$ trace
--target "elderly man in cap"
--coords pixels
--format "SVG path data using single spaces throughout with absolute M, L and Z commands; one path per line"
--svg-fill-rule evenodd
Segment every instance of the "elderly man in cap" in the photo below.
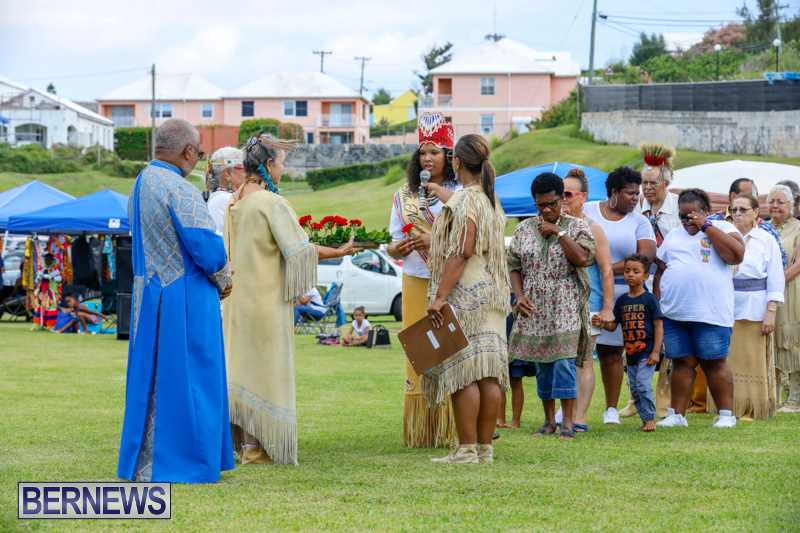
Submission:
M 213 483 L 219 480 L 221 471 L 234 469 L 228 410 L 225 365 L 219 301 L 231 292 L 231 276 L 222 239 L 215 232 L 215 225 L 198 189 L 185 180 L 202 156 L 199 132 L 185 120 L 171 119 L 162 124 L 155 137 L 155 158 L 140 174 L 134 184 L 128 206 L 133 244 L 134 288 L 127 372 L 125 412 L 118 467 L 118 477 L 139 482 Z

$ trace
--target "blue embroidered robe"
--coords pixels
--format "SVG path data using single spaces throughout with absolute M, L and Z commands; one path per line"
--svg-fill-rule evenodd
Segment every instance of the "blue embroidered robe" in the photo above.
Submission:
M 199 483 L 211 483 L 220 480 L 220 471 L 234 469 L 230 428 L 219 296 L 231 279 L 223 242 L 215 232 L 215 225 L 198 190 L 183 178 L 176 167 L 155 159 L 136 179 L 129 201 L 129 217 L 133 242 L 134 288 L 126 387 L 126 402 L 118 468 L 118 477 L 136 481 Z

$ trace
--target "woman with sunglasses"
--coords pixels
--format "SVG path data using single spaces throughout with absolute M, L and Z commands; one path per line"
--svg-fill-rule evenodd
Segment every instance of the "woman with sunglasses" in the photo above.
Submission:
M 653 293 L 660 298 L 663 320 L 665 355 L 673 364 L 671 379 L 671 407 L 666 418 L 656 424 L 660 426 L 688 426 L 685 415 L 699 364 L 706 376 L 709 390 L 719 410 L 719 419 L 714 424 L 714 428 L 727 428 L 736 426 L 736 418 L 733 414 L 733 379 L 727 360 L 734 321 L 734 287 L 730 265 L 741 264 L 745 254 L 745 247 L 741 235 L 733 225 L 725 221 L 714 221 L 707 219 L 711 201 L 707 193 L 699 189 L 684 189 L 679 196 L 681 227 L 669 233 L 657 253 L 658 266 L 654 282 Z
M 739 232 L 743 236 L 745 247 L 744 261 L 733 268 L 734 304 L 734 315 L 735 321 L 731 338 L 731 346 L 728 362 L 733 375 L 734 389 L 733 415 L 739 419 L 764 419 L 773 417 L 776 409 L 776 395 L 770 379 L 775 374 L 773 335 L 778 308 L 784 301 L 784 275 L 780 248 L 772 236 L 758 226 L 759 201 L 754 195 L 740 193 L 734 200 L 729 211 Z M 716 412 L 713 402 L 709 401 L 708 412 Z
M 228 146 L 217 150 L 208 160 L 205 175 L 205 183 L 210 195 L 207 206 L 216 227 L 216 232 L 219 236 L 223 236 L 223 221 L 226 208 L 233 190 L 238 189 L 244 182 L 246 178 L 243 165 L 243 152 L 237 148 Z
M 587 268 L 591 291 L 589 299 L 590 320 L 593 315 L 597 314 L 605 321 L 613 321 L 614 281 L 609 244 L 602 227 L 584 214 L 583 209 L 588 197 L 589 183 L 582 169 L 575 168 L 570 170 L 564 180 L 564 196 L 562 210 L 565 214 L 586 221 L 595 240 L 595 264 Z M 586 418 L 595 386 L 595 376 L 593 360 L 589 357 L 577 370 L 577 390 L 578 394 L 573 421 L 573 426 L 577 432 L 587 432 Z M 602 329 L 591 325 L 591 341 L 588 353 L 593 353 L 596 340 Z M 556 416 L 556 421 L 560 424 L 563 414 L 560 409 Z
M 634 212 L 639 199 L 639 194 L 642 177 L 639 172 L 627 167 L 619 167 L 609 174 L 606 181 L 607 201 L 587 203 L 584 209 L 585 214 L 603 228 L 609 244 L 613 272 L 615 277 L 614 294 L 614 302 L 621 294 L 627 294 L 629 290 L 623 276 L 625 258 L 636 253 L 645 255 L 652 261 L 655 257 L 657 247 L 653 230 L 647 218 L 640 214 Z M 617 408 L 623 379 L 623 348 L 622 327 L 612 332 L 604 330 L 597 339 L 596 346 L 605 394 L 604 424 L 620 424 Z
M 586 267 L 593 264 L 595 259 L 595 242 L 586 222 L 562 212 L 564 181 L 554 173 L 546 172 L 536 176 L 530 189 L 539 215 L 521 222 L 516 228 L 507 253 L 511 284 L 515 294 L 517 318 L 509 340 L 509 358 L 536 362 L 537 393 L 543 404 L 544 422 L 534 435 L 548 435 L 556 433 L 555 402 L 561 399 L 562 417 L 560 439 L 575 440 L 573 417 L 577 395 L 576 366 L 591 358 L 589 310 L 590 282 Z
M 776 402 L 781 403 L 782 384 L 781 373 L 789 375 L 789 391 L 786 403 L 777 411 L 783 413 L 800 412 L 800 276 L 800 221 L 793 218 L 793 193 L 787 185 L 777 185 L 770 190 L 768 197 L 768 205 L 773 225 L 780 237 L 781 243 L 788 256 L 788 264 L 784 276 L 786 286 L 784 294 L 785 304 L 778 307 L 775 332 L 775 365 L 779 370 L 776 377 Z

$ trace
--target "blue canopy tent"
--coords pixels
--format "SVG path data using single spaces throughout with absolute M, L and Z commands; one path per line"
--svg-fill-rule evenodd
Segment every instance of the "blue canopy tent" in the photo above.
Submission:
M 496 179 L 495 191 L 498 196 L 507 217 L 529 217 L 537 214 L 531 194 L 531 185 L 534 178 L 544 172 L 552 172 L 563 178 L 567 175 L 570 169 L 577 168 L 583 170 L 589 182 L 588 201 L 605 200 L 607 196 L 605 187 L 606 173 L 593 168 L 558 162 L 518 170 L 501 176 Z
M 67 234 L 127 234 L 130 230 L 127 212 L 128 197 L 112 190 L 104 190 L 73 200 L 35 211 L 11 217 L 7 227 L 10 233 Z
M 0 193 L 0 230 L 6 230 L 10 217 L 53 206 L 76 198 L 38 181 L 34 180 L 28 183 L 7 191 Z

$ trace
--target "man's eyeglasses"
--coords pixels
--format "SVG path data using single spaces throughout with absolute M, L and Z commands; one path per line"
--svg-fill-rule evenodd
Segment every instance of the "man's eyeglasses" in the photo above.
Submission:
M 190 147 L 196 151 L 198 159 L 202 159 L 204 157 L 205 153 L 206 152 L 202 151 L 198 148 L 190 144 L 189 147 Z
M 750 210 L 756 208 L 751 208 L 736 207 L 729 209 L 730 214 L 745 213 Z
M 654 181 L 642 181 L 642 187 L 645 188 L 651 187 L 654 188 L 661 184 L 662 180 L 658 179 L 660 180 Z
M 540 211 L 544 210 L 555 209 L 559 207 L 560 202 L 558 201 L 553 201 L 555 202 L 551 202 L 544 204 L 536 202 L 534 204 L 536 208 Z

